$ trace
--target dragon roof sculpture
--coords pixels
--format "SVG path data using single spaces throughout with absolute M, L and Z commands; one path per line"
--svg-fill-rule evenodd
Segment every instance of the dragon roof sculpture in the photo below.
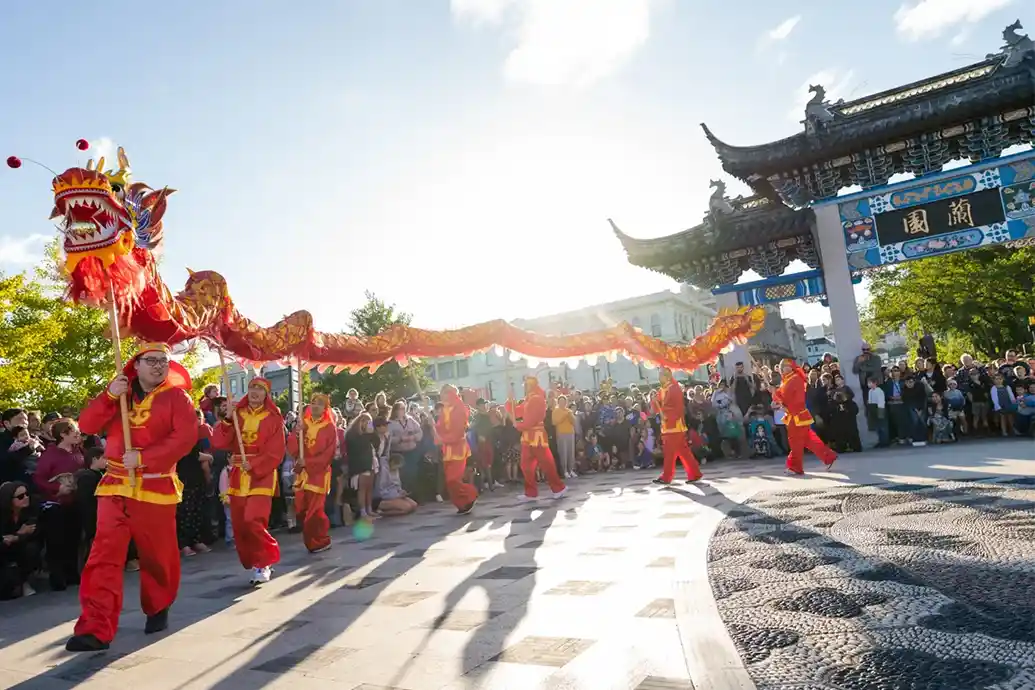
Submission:
M 369 338 L 315 331 L 309 311 L 298 311 L 265 328 L 241 314 L 234 305 L 223 276 L 213 271 L 191 272 L 183 291 L 173 296 L 157 270 L 156 254 L 163 244 L 163 220 L 172 188 L 153 189 L 145 184 L 133 181 L 128 158 L 121 147 L 118 151 L 118 169 L 104 171 L 104 159 L 54 175 L 52 184 L 54 207 L 51 215 L 63 234 L 68 295 L 75 302 L 101 307 L 115 301 L 122 333 L 144 340 L 174 344 L 198 338 L 228 351 L 243 361 L 257 363 L 297 358 L 310 368 L 374 369 L 391 359 L 405 365 L 408 359 L 465 355 L 498 346 L 536 360 L 570 361 L 623 354 L 634 360 L 689 371 L 713 360 L 734 342 L 742 342 L 761 329 L 765 312 L 758 308 L 721 312 L 707 331 L 687 345 L 670 344 L 649 336 L 625 322 L 604 330 L 564 336 L 550 336 L 521 330 L 500 319 L 456 330 L 435 331 L 397 325 Z M 23 160 L 12 155 L 7 161 L 10 168 L 20 167 Z M 89 148 L 88 141 L 75 142 L 80 151 Z

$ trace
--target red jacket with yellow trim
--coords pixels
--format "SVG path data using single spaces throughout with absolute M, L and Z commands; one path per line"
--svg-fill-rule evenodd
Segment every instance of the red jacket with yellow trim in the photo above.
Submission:
M 314 421 L 307 417 L 303 422 L 305 430 L 305 445 L 304 466 L 296 483 L 302 490 L 325 494 L 329 492 L 331 479 L 330 466 L 337 447 L 337 430 L 330 415 L 325 415 L 324 420 Z M 287 439 L 287 453 L 297 459 L 299 455 L 299 428 L 303 425 L 297 425 Z
M 458 396 L 443 399 L 444 407 L 442 413 L 436 424 L 436 431 L 442 447 L 443 461 L 451 461 L 466 460 L 470 455 L 470 449 L 467 442 L 466 435 L 469 418 L 469 409 L 462 399 Z
M 652 400 L 652 409 L 661 415 L 661 433 L 685 433 L 687 429 L 684 418 L 685 414 L 684 395 L 682 386 L 676 380 L 671 380 L 669 384 L 657 395 Z
M 250 469 L 246 473 L 241 465 L 240 448 L 232 421 L 223 419 L 214 429 L 211 443 L 212 449 L 229 451 L 231 455 L 228 496 L 274 496 L 278 483 L 277 469 L 283 460 L 285 452 L 285 434 L 282 416 L 272 403 L 257 409 L 250 408 L 245 401 L 235 409 Z
M 516 419 L 515 426 L 521 433 L 522 443 L 529 446 L 548 446 L 548 441 L 544 421 L 547 410 L 545 396 L 538 391 L 528 395 L 522 404 L 518 405 L 515 414 Z
M 814 419 L 806 407 L 806 380 L 803 372 L 795 372 L 785 377 L 781 385 L 773 395 L 774 401 L 782 404 L 787 414 L 786 425 L 791 426 L 809 426 L 813 424 Z
M 175 504 L 180 501 L 182 486 L 175 472 L 177 462 L 190 452 L 198 439 L 198 423 L 193 404 L 187 391 L 164 383 L 139 400 L 134 395 L 129 412 L 131 446 L 140 452 L 140 465 L 136 470 L 136 486 L 130 488 L 129 475 L 121 460 L 125 451 L 121 417 L 118 400 L 105 391 L 91 401 L 81 413 L 79 420 L 80 429 L 86 434 L 106 434 L 107 469 L 96 490 L 96 496 L 121 496 L 148 503 Z

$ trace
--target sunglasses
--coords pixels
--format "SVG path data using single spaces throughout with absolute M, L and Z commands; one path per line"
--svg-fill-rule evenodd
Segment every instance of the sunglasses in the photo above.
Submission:
M 14 501 L 15 500 L 19 500 L 27 498 L 28 496 L 27 492 L 22 491 L 24 492 L 15 493 L 13 496 Z

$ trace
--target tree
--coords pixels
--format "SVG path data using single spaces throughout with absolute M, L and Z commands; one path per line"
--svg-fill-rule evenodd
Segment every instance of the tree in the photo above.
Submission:
M 996 245 L 907 263 L 873 272 L 870 286 L 871 300 L 864 314 L 864 334 L 870 337 L 898 330 L 904 326 L 912 344 L 925 332 L 931 332 L 941 344 L 951 345 L 952 353 L 939 347 L 939 359 L 944 361 L 965 351 L 984 359 L 1001 357 L 1005 349 L 1019 348 L 1031 339 L 1027 329 L 1027 317 L 1035 313 L 1035 247 L 1012 248 Z
M 340 407 L 344 404 L 348 390 L 355 387 L 361 400 L 371 403 L 378 392 L 384 391 L 390 401 L 402 397 L 407 397 L 424 391 L 431 381 L 426 377 L 424 363 L 412 362 L 404 368 L 393 361 L 382 365 L 374 374 L 366 370 L 355 373 L 344 372 L 322 375 L 315 387 L 317 391 L 326 393 L 330 396 L 332 405 Z M 393 325 L 409 325 L 412 318 L 410 314 L 397 311 L 394 305 L 389 305 L 372 293 L 367 291 L 365 304 L 351 312 L 346 334 L 360 336 L 374 336 Z
M 107 335 L 108 319 L 105 311 L 77 305 L 63 298 L 64 286 L 60 279 L 59 248 L 55 240 L 47 248 L 44 262 L 34 272 L 33 278 L 23 273 L 8 277 L 0 274 L 0 359 L 0 408 L 18 405 L 46 411 L 59 411 L 66 407 L 80 409 L 89 398 L 97 394 L 114 374 L 112 344 Z M 132 351 L 133 343 L 127 340 L 122 343 L 124 358 Z
M 202 368 L 202 363 L 208 348 L 200 343 L 195 343 L 179 360 L 180 364 L 186 368 L 191 375 L 192 389 L 191 396 L 195 402 L 200 401 L 204 390 L 210 384 L 219 384 L 221 373 L 219 368 L 213 367 L 206 369 Z

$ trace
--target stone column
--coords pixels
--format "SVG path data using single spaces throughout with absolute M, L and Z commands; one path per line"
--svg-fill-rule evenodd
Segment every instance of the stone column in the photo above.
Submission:
M 861 352 L 862 339 L 858 308 L 855 298 L 847 256 L 844 233 L 836 200 L 825 204 L 813 206 L 827 297 L 839 362 L 847 384 L 855 394 L 855 400 L 861 410 L 857 420 L 864 446 L 876 445 L 876 434 L 868 430 L 864 398 L 858 378 L 851 370 L 854 360 Z
M 748 350 L 745 344 L 736 344 L 730 352 L 722 355 L 722 375 L 726 378 L 730 377 L 734 374 L 736 362 L 744 362 L 746 368 L 750 371 L 750 362 Z M 714 295 L 717 310 L 728 309 L 735 309 L 739 308 L 736 292 L 728 292 Z

